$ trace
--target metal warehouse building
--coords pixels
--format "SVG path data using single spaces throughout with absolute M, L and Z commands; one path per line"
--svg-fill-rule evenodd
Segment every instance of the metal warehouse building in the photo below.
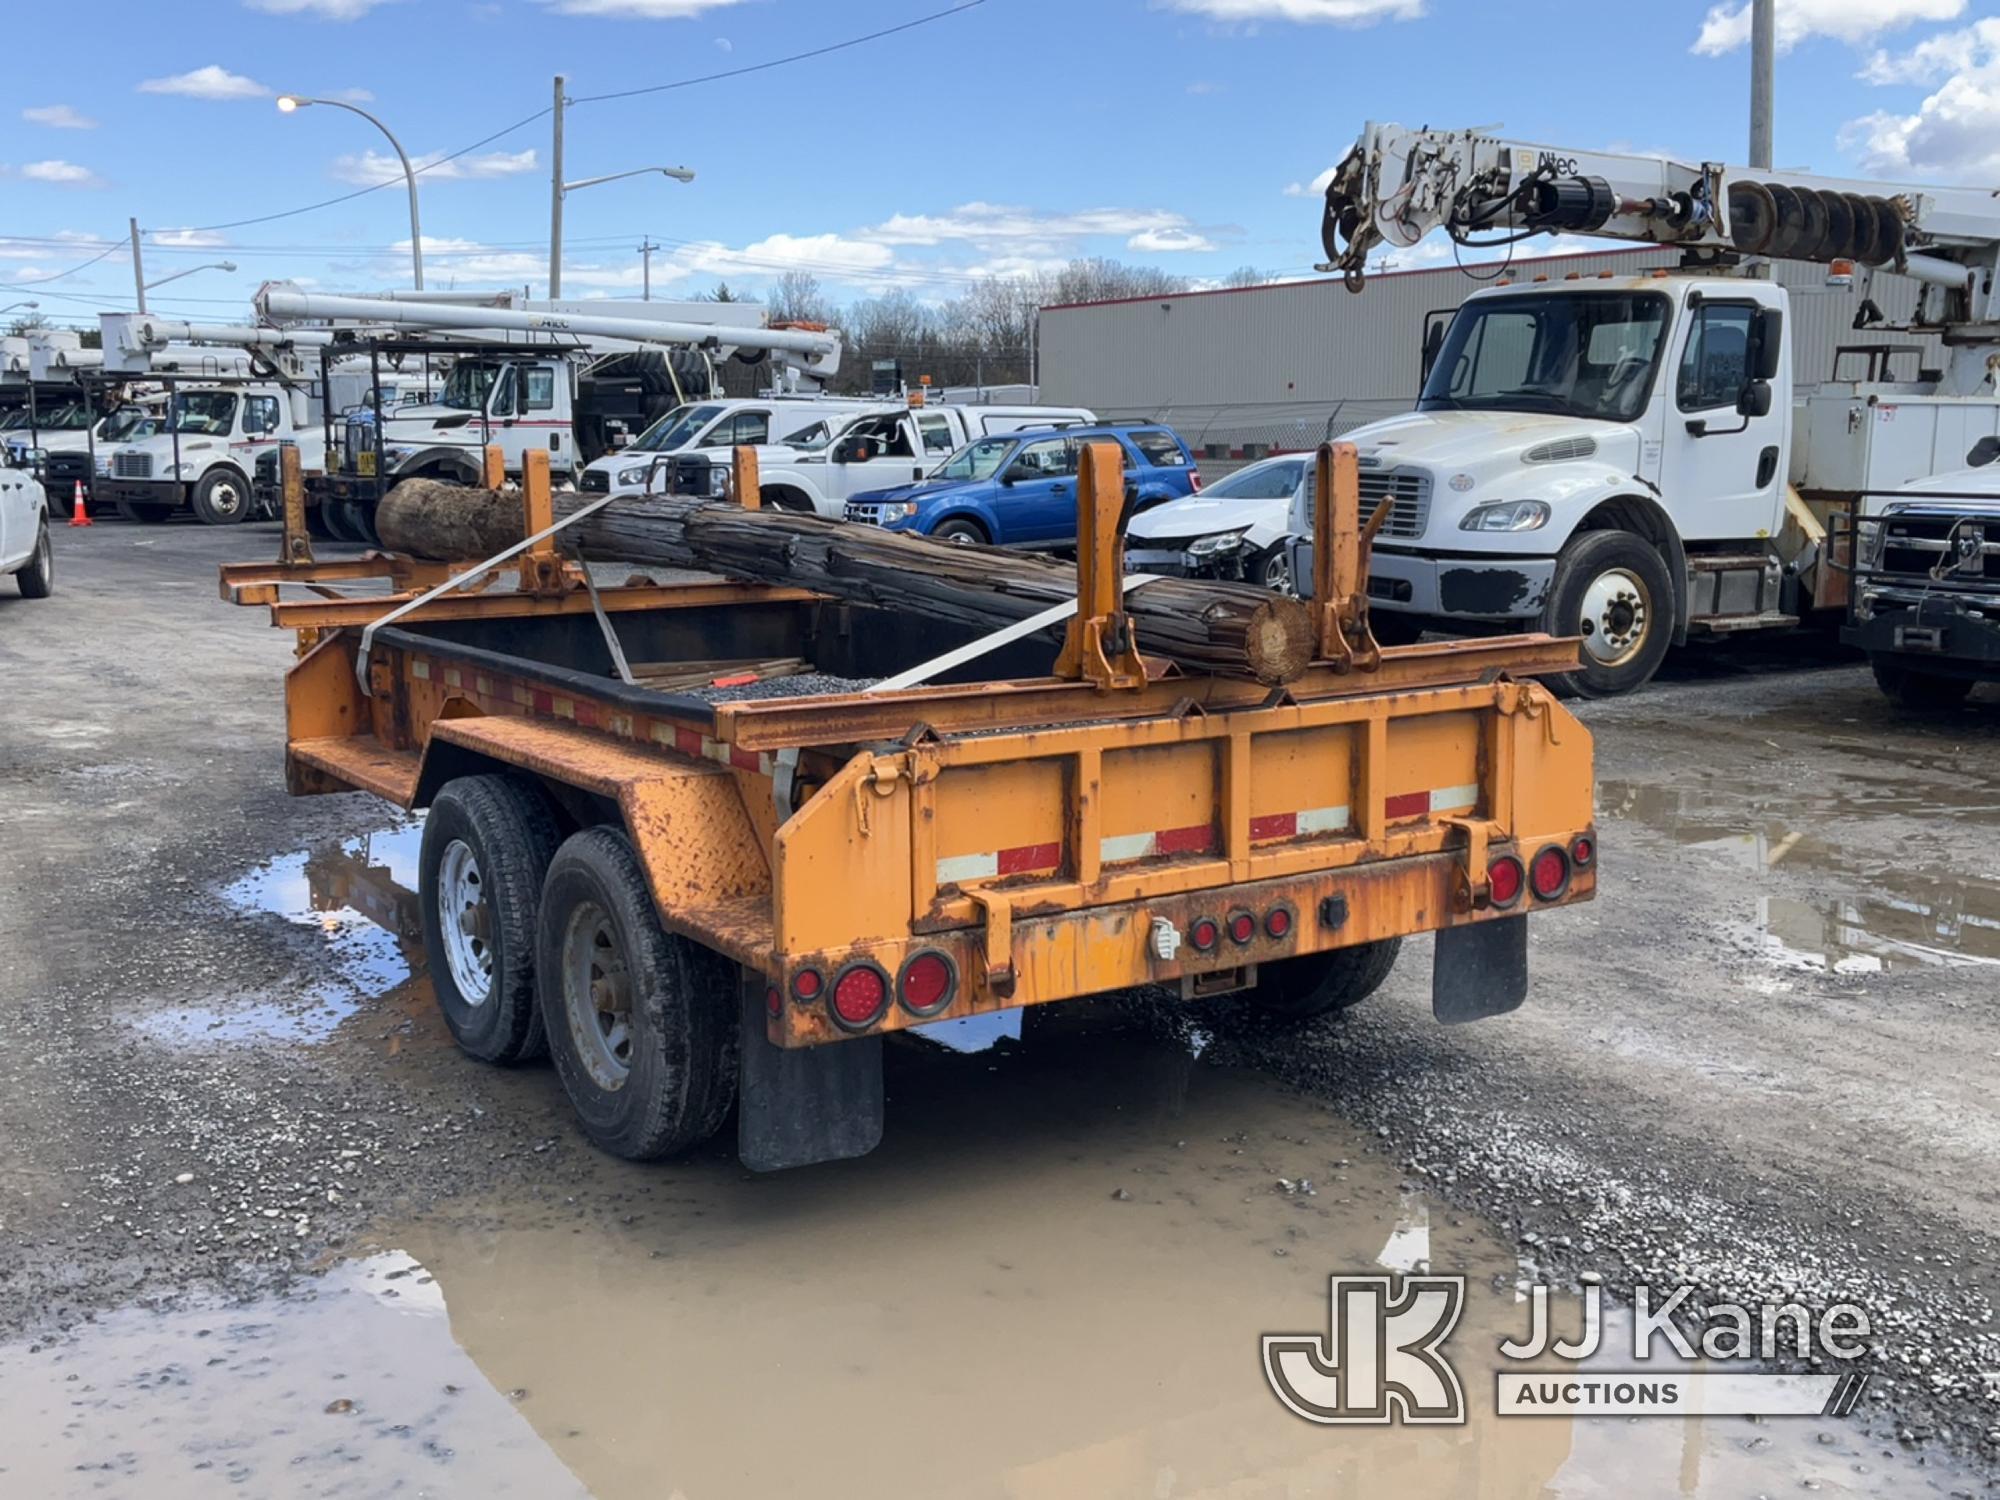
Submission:
M 1107 419 L 1150 418 L 1174 424 L 1199 455 L 1221 458 L 1309 448 L 1352 427 L 1411 408 L 1418 389 L 1424 328 L 1429 314 L 1454 307 L 1503 272 L 1490 265 L 1374 274 L 1360 294 L 1349 294 L 1338 278 L 1044 308 L 1040 319 L 1041 398 L 1049 403 L 1086 405 Z M 1909 278 L 1881 273 L 1852 287 L 1827 287 L 1822 265 L 1779 262 L 1776 278 L 1791 291 L 1796 380 L 1801 388 L 1832 378 L 1838 347 L 1916 342 L 1909 335 L 1856 331 L 1851 325 L 1864 296 L 1871 296 L 1889 323 L 1911 316 L 1919 287 Z M 1503 274 L 1520 281 L 1676 266 L 1679 251 L 1637 248 L 1514 261 Z M 1864 361 L 1853 356 L 1842 362 L 1842 378 L 1864 378 Z M 1899 358 L 1895 377 L 1913 379 L 1917 358 Z M 1923 364 L 1937 363 L 1935 340 L 1924 341 Z

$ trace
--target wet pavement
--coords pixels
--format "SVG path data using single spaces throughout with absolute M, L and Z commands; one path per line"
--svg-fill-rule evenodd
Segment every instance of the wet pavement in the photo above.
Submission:
M 229 547 L 261 556 L 268 536 L 109 526 L 59 540 L 98 669 L 70 673 L 77 619 L 0 610 L 0 662 L 19 691 L 0 733 L 0 792 L 22 840 L 0 873 L 0 1496 L 284 1495 L 1027 1496 L 1977 1494 L 1991 1487 L 2000 1432 L 2000 1094 L 1992 1086 L 2000 710 L 1924 719 L 1886 708 L 1856 669 L 1728 671 L 1694 660 L 1645 698 L 1585 709 L 1599 748 L 1601 899 L 1535 926 L 1531 1004 L 1503 1021 L 1446 1030 L 1430 1022 L 1425 942 L 1367 1007 L 1292 1036 L 1239 1040 L 1143 1003 L 1078 1006 L 915 1038 L 891 1050 L 887 1141 L 866 1160 L 761 1178 L 739 1169 L 725 1139 L 683 1161 L 640 1168 L 605 1160 L 578 1137 L 550 1069 L 485 1069 L 457 1055 L 434 1012 L 409 895 L 418 827 L 363 797 L 286 799 L 278 773 L 285 638 L 183 583 Z M 1855 1298 L 1883 1315 L 1867 1400 L 1849 1420 L 1501 1419 L 1491 1413 L 1495 1340 L 1523 1326 L 1517 1286 L 1527 1274 L 1774 1295 Z M 1330 1274 L 1426 1270 L 1469 1278 L 1470 1308 L 1452 1344 L 1473 1405 L 1465 1428 L 1324 1430 L 1285 1413 L 1258 1368 L 1261 1334 L 1324 1330 Z

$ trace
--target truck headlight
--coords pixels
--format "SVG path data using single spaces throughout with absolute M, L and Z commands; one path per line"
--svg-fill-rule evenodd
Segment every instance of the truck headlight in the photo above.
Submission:
M 615 474 L 615 484 L 619 487 L 637 486 L 646 483 L 651 472 L 651 466 L 624 469 Z
M 727 494 L 732 476 L 731 469 L 720 466 L 711 466 L 708 471 L 707 493 L 712 497 L 720 497 Z
M 913 518 L 918 513 L 919 505 L 915 502 L 889 502 L 880 504 L 876 508 L 878 517 L 883 522 Z
M 1487 504 L 1476 507 L 1467 513 L 1460 523 L 1461 530 L 1488 532 L 1524 532 L 1543 528 L 1551 517 L 1550 506 L 1538 500 Z
M 1245 540 L 1242 532 L 1229 532 L 1199 538 L 1191 542 L 1186 549 L 1188 556 L 1195 558 L 1211 558 L 1237 552 L 1245 546 Z

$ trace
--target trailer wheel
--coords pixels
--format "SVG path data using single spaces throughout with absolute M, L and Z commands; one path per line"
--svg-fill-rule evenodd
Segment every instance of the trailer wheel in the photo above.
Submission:
M 1348 1010 L 1373 994 L 1387 978 L 1398 957 L 1402 940 L 1395 937 L 1300 957 L 1260 967 L 1258 981 L 1246 998 L 1252 1013 L 1268 1021 L 1288 1025 L 1299 1024 L 1328 1013 Z
M 16 573 L 17 582 L 21 595 L 30 599 L 45 599 L 53 592 L 54 564 L 51 541 L 46 516 L 38 524 L 35 548 L 28 563 Z
M 1970 678 L 1958 678 L 1907 667 L 1891 658 L 1876 656 L 1870 659 L 1875 682 L 1883 693 L 1910 708 L 1934 710 L 1957 707 L 1966 700 L 1974 684 Z
M 192 496 L 192 506 L 198 519 L 208 525 L 234 525 L 249 519 L 252 511 L 251 492 L 248 481 L 237 471 L 225 467 L 211 470 L 195 486 Z
M 309 535 L 317 539 L 336 539 L 328 523 L 326 506 L 324 502 L 304 506 L 305 522 Z
M 428 968 L 443 1017 L 461 1049 L 482 1061 L 508 1066 L 540 1056 L 546 1051 L 534 982 L 536 916 L 543 878 L 560 840 L 552 810 L 538 788 L 505 774 L 456 778 L 441 788 L 426 817 L 420 855 L 420 901 Z
M 1590 698 L 1610 697 L 1637 690 L 1654 676 L 1663 661 L 1675 629 L 1673 584 L 1665 560 L 1655 546 L 1629 531 L 1586 531 L 1573 538 L 1558 562 L 1542 624 L 1551 635 L 1582 637 L 1580 670 L 1544 679 L 1559 693 Z
M 628 1160 L 650 1160 L 682 1152 L 715 1134 L 735 1100 L 739 972 L 726 958 L 662 928 L 636 854 L 622 829 L 596 826 L 568 838 L 551 862 L 543 891 L 536 965 L 543 1017 L 556 1070 L 586 1134 L 602 1149 Z

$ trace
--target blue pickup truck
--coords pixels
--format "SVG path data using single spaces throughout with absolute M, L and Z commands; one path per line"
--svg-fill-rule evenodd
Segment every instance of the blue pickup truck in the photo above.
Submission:
M 1201 482 L 1190 450 L 1170 428 L 1151 426 L 1080 426 L 1026 431 L 984 438 L 962 447 L 921 482 L 857 495 L 845 506 L 846 519 L 953 541 L 1053 549 L 1073 545 L 1077 538 L 1076 475 L 1081 444 L 1111 441 L 1122 446 L 1127 480 L 1136 484 L 1139 509 L 1198 492 Z

